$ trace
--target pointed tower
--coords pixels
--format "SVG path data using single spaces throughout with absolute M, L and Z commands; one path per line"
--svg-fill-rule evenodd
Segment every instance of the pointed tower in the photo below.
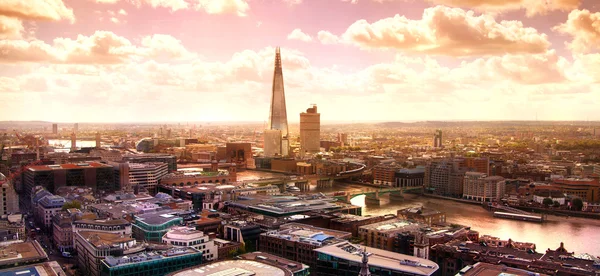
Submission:
M 368 265 L 368 255 L 365 247 L 365 249 L 362 253 L 361 251 L 362 259 L 361 268 L 359 274 L 359 276 L 371 276 Z
M 277 46 L 275 55 L 274 70 L 272 90 L 272 94 L 270 112 L 268 125 L 269 135 L 265 135 L 265 140 L 264 142 L 266 155 L 275 155 L 288 156 L 289 151 L 288 128 L 287 114 L 284 89 L 280 48 Z M 278 141 L 274 141 L 276 135 L 279 137 Z

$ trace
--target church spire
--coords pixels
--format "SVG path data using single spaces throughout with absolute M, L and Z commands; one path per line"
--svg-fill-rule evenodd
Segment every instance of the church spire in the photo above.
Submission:
M 368 255 L 365 247 L 364 251 L 361 252 L 362 258 L 361 269 L 359 273 L 359 276 L 371 276 L 368 265 Z

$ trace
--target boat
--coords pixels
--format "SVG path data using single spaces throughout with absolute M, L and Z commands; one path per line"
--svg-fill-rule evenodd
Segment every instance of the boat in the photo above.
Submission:
M 285 189 L 289 192 L 300 192 L 300 188 L 293 186 L 289 186 Z

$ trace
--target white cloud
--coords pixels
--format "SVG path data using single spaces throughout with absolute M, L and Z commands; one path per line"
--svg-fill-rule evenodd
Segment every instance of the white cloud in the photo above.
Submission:
M 587 53 L 596 50 L 600 50 L 600 12 L 593 13 L 585 9 L 583 10 L 574 10 L 570 12 L 566 22 L 555 27 L 553 29 L 563 34 L 567 34 L 573 37 L 573 41 L 568 43 L 567 46 L 576 53 Z
M 72 9 L 67 7 L 62 0 L 2 0 L 0 3 L 0 15 L 28 20 L 49 20 L 53 21 L 66 20 L 75 21 L 75 17 Z
M 317 33 L 317 37 L 322 44 L 335 44 L 339 42 L 339 37 L 327 31 L 322 31 L 322 30 Z
M 194 0 L 197 1 L 196 8 L 198 10 L 203 10 L 209 14 L 234 14 L 240 16 L 246 16 L 247 12 L 250 8 L 248 3 L 244 0 Z
M 296 27 L 289 35 L 288 33 L 287 39 L 292 40 L 297 40 L 305 42 L 310 42 L 312 41 L 312 37 L 302 32 L 301 29 L 297 28 Z
M 21 20 L 17 18 L 8 17 L 0 15 L 0 39 L 18 39 L 22 37 L 22 32 L 25 31 Z

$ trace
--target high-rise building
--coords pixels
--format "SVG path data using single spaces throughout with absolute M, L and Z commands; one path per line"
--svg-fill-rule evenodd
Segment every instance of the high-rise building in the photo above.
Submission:
M 58 134 L 58 126 L 55 122 L 53 125 L 52 123 L 52 133 L 54 134 Z
M 274 152 L 278 152 L 283 156 L 287 156 L 289 153 L 288 127 L 283 78 L 280 48 L 277 46 L 275 58 L 271 104 L 269 120 L 268 130 L 278 130 L 282 133 L 279 138 L 279 142 L 275 141 L 267 140 L 267 136 L 270 139 L 277 139 L 273 136 L 268 136 L 265 130 L 265 148 L 269 145 L 279 145 L 280 149 L 269 149 L 264 151 Z
M 439 129 L 438 128 L 435 132 L 434 137 L 434 146 L 435 148 L 439 148 L 442 147 L 443 143 L 442 136 L 442 131 Z
M 96 146 L 97 149 L 101 148 L 101 136 L 99 132 L 97 132 L 95 136 L 95 140 Z
M 0 209 L 0 215 L 5 215 L 17 213 L 19 212 L 19 205 L 18 207 L 19 198 L 10 181 L 0 172 L 0 186 L 2 189 L 2 198 L 0 198 L 0 206 L 3 206 Z
M 317 112 L 317 106 L 312 104 L 312 107 L 307 109 L 306 112 L 300 113 L 300 152 L 301 156 L 307 153 L 316 153 L 320 151 L 320 113 Z
M 77 150 L 76 143 L 76 134 L 73 132 L 71 135 L 71 152 L 75 152 Z
M 338 133 L 338 143 L 340 143 L 340 146 L 345 147 L 343 146 L 348 146 L 348 135 L 345 133 Z
M 73 130 L 76 134 L 78 131 L 78 127 L 79 127 L 78 123 L 74 123 L 74 127 Z
M 264 134 L 264 156 L 268 157 L 281 156 L 282 154 L 281 148 L 282 148 L 281 130 L 273 130 L 269 129 L 264 131 L 263 136 Z

